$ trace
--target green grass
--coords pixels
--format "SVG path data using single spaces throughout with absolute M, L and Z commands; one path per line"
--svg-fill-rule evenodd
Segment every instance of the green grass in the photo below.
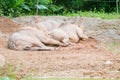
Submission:
M 107 79 L 97 78 L 24 78 L 19 80 L 111 80 L 111 79 Z M 6 77 L 1 77 L 0 80 L 17 80 L 12 78 Z M 112 79 L 113 80 L 120 80 L 118 79 Z
M 96 79 L 90 78 L 92 79 L 85 78 L 87 79 L 82 78 L 84 79 L 76 78 L 40 78 L 38 79 L 24 79 L 27 80 L 106 80 L 104 79 Z
M 56 14 L 42 15 L 39 16 L 66 16 L 70 17 L 68 16 L 74 17 L 78 16 L 87 17 L 99 18 L 104 19 L 120 19 L 120 14 L 114 13 L 116 12 L 109 13 L 101 12 L 89 11 L 83 12 L 81 11 L 75 12 L 74 11 L 72 12 L 65 13 L 67 12 L 64 13 L 63 11 L 63 14 Z M 12 16 L 7 16 L 10 18 L 12 18 Z M 20 15 L 19 14 L 19 18 L 20 16 L 24 16 L 22 15 Z M 29 16 L 28 15 L 24 15 L 25 16 Z M 30 15 L 30 16 L 34 16 L 32 15 Z
M 120 54 L 120 43 L 106 43 L 105 46 L 107 49 L 108 50 L 113 53 L 115 53 Z
M 120 19 L 120 15 L 114 12 L 112 13 L 98 12 L 93 12 L 91 11 L 87 12 L 89 11 L 85 12 L 78 11 L 76 14 L 75 12 L 69 13 L 65 13 L 64 16 L 77 16 L 90 17 L 98 18 L 107 19 Z
M 98 78 L 100 79 L 96 78 L 97 79 L 93 78 L 24 78 L 19 80 L 120 80 L 118 79 L 106 79 Z M 8 77 L 1 77 L 0 80 L 17 80 L 15 79 L 10 78 Z
M 99 79 L 95 78 L 97 79 L 93 78 L 26 78 L 22 79 L 19 80 L 23 80 L 120 80 L 120 79 L 101 79 L 103 78 Z M 7 77 L 1 77 L 0 80 L 16 80 L 18 79 L 14 79 Z
M 63 14 L 54 14 L 44 15 L 46 14 L 42 15 L 38 15 L 41 16 L 67 16 L 70 17 L 68 16 L 73 17 L 79 16 L 86 17 L 91 17 L 95 18 L 108 19 L 120 19 L 120 14 L 114 13 L 116 12 L 109 13 L 101 12 L 89 11 L 83 12 L 81 11 L 75 12 L 74 11 L 72 12 L 65 13 L 67 12 L 64 13 L 63 11 Z M 8 16 L 10 18 L 14 18 L 12 16 Z M 18 15 L 20 16 L 18 17 L 24 16 L 22 15 Z M 23 15 L 26 16 L 29 16 L 27 15 Z M 30 16 L 34 16 L 32 15 L 30 15 Z

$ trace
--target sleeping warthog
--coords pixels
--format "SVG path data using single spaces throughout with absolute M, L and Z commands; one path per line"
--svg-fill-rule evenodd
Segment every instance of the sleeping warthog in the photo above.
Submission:
M 68 24 L 64 24 L 59 27 L 60 28 L 54 29 L 52 30 L 50 34 L 52 37 L 53 38 L 57 40 L 61 41 L 66 44 L 76 43 L 77 42 L 81 39 L 86 40 L 84 39 L 88 39 L 88 37 L 84 34 L 84 30 L 82 29 L 84 29 L 82 25 L 79 27 L 77 26 L 79 25 L 69 23 Z
M 35 18 L 36 24 L 38 29 L 42 30 L 51 36 L 53 36 L 51 37 L 62 42 L 66 44 L 75 43 L 79 41 L 81 39 L 85 40 L 85 39 L 89 38 L 84 34 L 84 27 L 81 25 L 77 25 L 80 23 L 76 22 L 77 23 L 70 21 L 66 22 L 66 23 L 61 21 L 59 22 L 58 22 L 54 20 L 50 20 L 42 21 L 40 23 L 40 18 Z
M 37 28 L 33 27 L 24 27 L 24 28 L 17 31 L 12 34 L 9 39 L 8 44 L 8 48 L 15 50 L 54 50 L 54 47 L 49 47 L 44 45 L 44 44 L 49 45 L 55 45 L 66 46 L 64 44 L 58 41 L 51 38 L 47 35 L 43 32 L 45 31 L 38 30 Z
M 79 25 L 74 22 L 73 24 L 72 21 L 64 23 L 65 22 L 60 22 L 60 23 L 54 20 L 48 20 L 40 22 L 40 19 L 38 18 L 35 19 L 36 26 L 39 30 L 43 30 L 45 32 L 49 35 L 53 37 L 52 38 L 62 42 L 66 44 L 67 45 L 78 42 L 81 38 L 82 39 L 84 40 L 88 38 L 84 33 L 84 27 L 81 25 L 77 26 Z

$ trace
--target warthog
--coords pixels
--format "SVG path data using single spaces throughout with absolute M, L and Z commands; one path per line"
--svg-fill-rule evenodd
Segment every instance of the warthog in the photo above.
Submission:
M 84 33 L 84 29 L 82 25 L 79 27 L 77 26 L 79 25 L 69 23 L 68 24 L 64 24 L 62 25 L 58 28 L 52 30 L 50 34 L 52 37 L 53 38 L 57 40 L 61 41 L 66 44 L 76 43 L 77 42 L 81 39 L 86 40 L 84 39 L 88 39 L 88 38 Z
M 84 33 L 84 27 L 82 25 L 78 24 L 78 22 L 75 23 L 74 21 L 72 24 L 72 21 L 64 23 L 65 22 L 60 22 L 60 23 L 54 20 L 48 20 L 40 22 L 40 19 L 38 18 L 35 19 L 36 27 L 40 30 L 44 30 L 42 31 L 46 32 L 46 34 L 50 35 L 52 38 L 62 42 L 66 44 L 67 45 L 72 44 L 77 42 L 81 39 L 86 40 L 84 39 L 88 39 L 88 38 Z
M 40 30 L 35 27 L 25 27 L 13 33 L 10 37 L 8 41 L 8 48 L 15 50 L 54 50 L 54 47 L 45 46 L 48 45 L 56 45 L 65 46 L 64 44 L 59 41 L 55 40 L 51 38 L 49 37 L 51 36 L 46 35 L 44 31 Z
M 54 20 L 49 20 L 41 21 L 40 23 L 40 18 L 35 18 L 35 22 L 37 26 L 36 27 L 41 30 L 43 30 L 50 33 L 54 33 L 52 32 L 56 33 L 57 36 L 59 34 L 58 38 L 61 34 L 60 35 L 60 31 L 62 34 L 63 32 L 65 36 L 66 34 L 72 37 L 69 38 L 72 38 L 73 41 L 71 42 L 78 42 L 78 37 L 76 37 L 74 37 L 78 35 L 76 34 L 78 34 L 79 38 L 86 39 L 87 37 L 84 33 L 84 29 L 83 25 L 79 24 L 78 21 L 74 22 L 75 21 L 66 21 L 68 22 L 58 21 L 58 22 Z M 74 34 L 75 36 L 73 36 Z M 75 40 L 73 39 L 75 38 Z

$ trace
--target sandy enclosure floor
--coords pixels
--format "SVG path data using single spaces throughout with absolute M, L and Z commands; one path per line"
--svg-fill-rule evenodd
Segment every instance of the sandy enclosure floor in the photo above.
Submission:
M 90 39 L 85 41 L 81 41 L 78 43 L 74 45 L 71 45 L 67 47 L 59 47 L 59 49 L 54 51 L 17 51 L 11 50 L 7 48 L 7 41 L 10 33 L 11 33 L 20 27 L 18 27 L 17 26 L 19 25 L 10 20 L 3 17 L 1 18 L 0 19 L 0 32 L 1 30 L 0 37 L 0 54 L 4 55 L 8 64 L 12 64 L 14 69 L 14 71 L 18 76 L 29 75 L 35 75 L 41 77 L 82 77 L 96 77 L 115 78 L 120 78 L 120 54 L 115 54 L 111 53 L 104 48 L 102 44 L 94 39 Z

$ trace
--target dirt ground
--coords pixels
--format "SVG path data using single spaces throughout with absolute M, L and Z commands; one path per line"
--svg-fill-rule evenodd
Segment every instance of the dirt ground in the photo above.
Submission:
M 14 22 L 11 20 L 4 17 L 0 17 L 0 54 L 1 54 L 6 57 L 7 64 L 12 64 L 14 69 L 13 71 L 18 75 L 16 76 L 32 75 L 42 77 L 88 77 L 107 78 L 120 78 L 120 54 L 118 54 L 112 53 L 106 50 L 103 44 L 104 42 L 113 41 L 118 42 L 120 41 L 119 36 L 120 38 L 119 30 L 120 20 L 116 20 L 110 21 L 98 19 L 90 18 L 81 18 L 82 21 L 79 22 L 84 25 L 86 29 L 86 34 L 89 36 L 93 37 L 88 40 L 84 41 L 80 41 L 80 42 L 74 45 L 71 45 L 67 47 L 59 47 L 59 49 L 54 51 L 17 51 L 11 50 L 7 48 L 7 41 L 9 37 L 9 35 L 17 29 L 19 29 L 19 26 L 16 22 L 15 24 L 15 20 L 17 21 L 17 18 L 12 20 L 14 20 Z M 112 37 L 112 35 L 115 36 L 115 35 L 119 37 L 116 38 Z M 111 32 L 110 34 L 109 29 L 111 30 L 113 30 L 112 34 Z M 61 17 L 57 17 L 57 19 L 59 18 L 64 19 Z M 19 18 L 18 20 L 24 21 L 23 20 Z M 110 26 L 108 30 L 108 26 Z M 115 29 L 114 27 L 112 26 L 115 26 Z

